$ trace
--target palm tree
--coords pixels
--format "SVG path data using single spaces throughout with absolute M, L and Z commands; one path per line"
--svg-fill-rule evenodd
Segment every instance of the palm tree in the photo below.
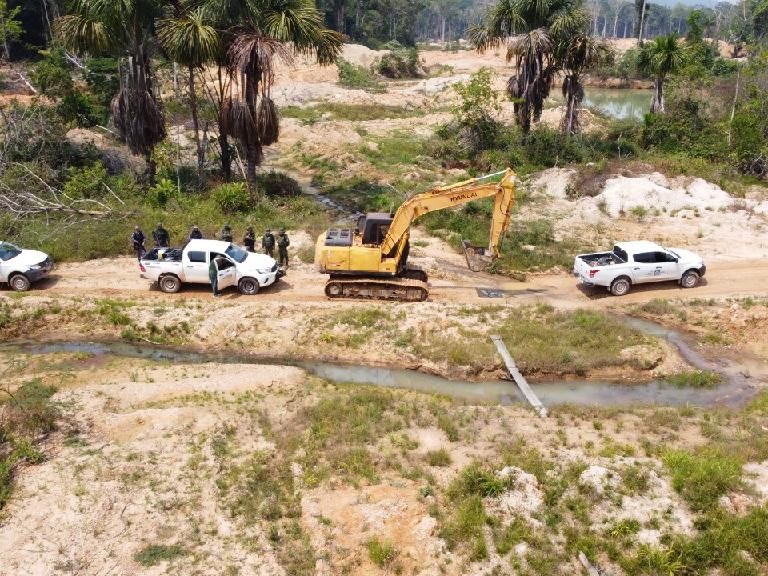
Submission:
M 656 37 L 653 42 L 646 44 L 640 54 L 638 63 L 641 69 L 654 76 L 654 92 L 651 104 L 650 112 L 660 114 L 665 112 L 664 89 L 664 83 L 667 76 L 679 70 L 684 62 L 685 54 L 683 47 L 675 34 Z
M 579 0 L 501 0 L 487 12 L 485 24 L 471 28 L 470 39 L 480 52 L 506 42 L 508 61 L 515 60 L 517 74 L 510 77 L 506 89 L 514 102 L 516 118 L 524 133 L 529 133 L 532 121 L 539 121 L 545 100 L 548 96 L 558 65 L 555 52 L 556 45 L 580 32 L 588 20 Z
M 97 55 L 111 55 L 120 59 L 120 86 L 110 105 L 114 123 L 132 153 L 146 157 L 149 180 L 153 182 L 155 169 L 151 154 L 154 148 L 165 136 L 164 116 L 161 105 L 154 92 L 152 66 L 154 24 L 159 12 L 159 5 L 152 0 L 79 0 L 74 3 L 72 13 L 56 19 L 56 33 L 64 46 L 76 52 Z
M 257 168 L 263 158 L 263 148 L 277 141 L 279 134 L 279 119 L 277 109 L 270 95 L 274 79 L 276 59 L 289 64 L 296 53 L 314 55 L 322 66 L 332 63 L 340 52 L 343 40 L 340 34 L 325 27 L 322 14 L 316 7 L 314 0 L 252 0 L 246 3 L 246 12 L 243 24 L 233 30 L 227 51 L 228 72 L 230 76 L 229 92 L 223 99 L 220 115 L 220 131 L 240 140 L 247 159 L 247 179 L 254 182 Z
M 186 66 L 188 73 L 188 94 L 193 124 L 195 146 L 196 144 L 198 172 L 203 170 L 205 159 L 205 147 L 201 141 L 196 86 L 196 74 L 205 64 L 214 60 L 220 51 L 220 36 L 212 24 L 208 7 L 193 1 L 184 4 L 176 0 L 173 6 L 173 13 L 171 17 L 162 19 L 157 23 L 157 35 L 161 44 L 172 60 Z
M 563 132 L 569 135 L 580 131 L 580 124 L 578 115 L 579 107 L 584 96 L 584 91 L 581 79 L 582 72 L 595 66 L 609 55 L 609 48 L 605 43 L 587 34 L 582 33 L 564 41 L 558 46 L 558 60 L 561 64 L 561 68 L 564 75 L 562 87 L 562 93 L 565 100 L 565 112 L 561 124 Z

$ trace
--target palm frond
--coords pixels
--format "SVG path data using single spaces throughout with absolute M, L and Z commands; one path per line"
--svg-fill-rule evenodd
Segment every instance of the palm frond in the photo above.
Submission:
M 196 67 L 200 67 L 207 62 L 214 60 L 220 49 L 220 38 L 214 27 L 208 23 L 205 12 L 203 8 L 196 8 L 177 18 L 168 18 L 159 20 L 157 26 L 157 37 L 169 57 L 176 62 Z
M 56 19 L 54 26 L 55 35 L 65 47 L 79 54 L 89 53 L 93 54 L 106 53 L 112 45 L 111 38 L 103 22 L 84 16 L 76 14 L 71 14 Z

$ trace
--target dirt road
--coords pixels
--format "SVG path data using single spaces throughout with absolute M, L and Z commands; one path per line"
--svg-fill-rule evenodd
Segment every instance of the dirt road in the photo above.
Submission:
M 428 256 L 413 258 L 414 263 L 422 265 L 430 273 L 431 299 L 436 302 L 469 303 L 492 302 L 478 295 L 477 288 L 489 288 L 503 291 L 501 297 L 508 302 L 523 303 L 542 301 L 561 308 L 601 306 L 621 307 L 651 300 L 655 298 L 696 299 L 756 296 L 768 296 L 768 260 L 720 262 L 710 266 L 701 285 L 694 289 L 684 290 L 674 282 L 636 286 L 628 296 L 620 298 L 611 297 L 604 289 L 584 289 L 567 273 L 535 275 L 522 282 L 496 275 L 469 272 L 461 257 L 439 241 L 434 241 Z M 166 300 L 191 299 L 213 299 L 206 286 L 185 286 L 180 294 L 163 294 L 140 277 L 136 261 L 128 257 L 61 264 L 50 279 L 37 285 L 37 289 L 53 294 L 110 297 L 134 297 Z M 325 277 L 314 271 L 312 265 L 298 263 L 291 267 L 287 275 L 277 286 L 266 289 L 254 298 L 260 302 L 326 302 L 323 290 Z M 247 300 L 232 288 L 225 292 L 224 301 Z M 344 306 L 346 301 L 333 301 L 329 305 Z M 439 258 L 430 255 L 438 251 L 443 252 Z

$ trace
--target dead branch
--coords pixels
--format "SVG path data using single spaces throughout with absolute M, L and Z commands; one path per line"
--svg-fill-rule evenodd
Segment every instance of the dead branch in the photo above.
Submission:
M 100 218 L 112 215 L 113 211 L 110 206 L 96 199 L 74 199 L 46 182 L 23 163 L 11 163 L 23 171 L 47 193 L 45 196 L 42 192 L 32 191 L 31 187 L 24 187 L 20 190 L 10 188 L 7 184 L 0 182 L 0 207 L 19 218 L 40 214 L 50 214 L 55 213 Z M 120 203 L 125 204 L 107 185 L 108 190 Z

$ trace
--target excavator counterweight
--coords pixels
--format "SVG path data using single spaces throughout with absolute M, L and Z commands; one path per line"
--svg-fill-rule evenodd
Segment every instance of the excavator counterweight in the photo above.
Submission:
M 510 215 L 515 199 L 515 173 L 510 169 L 500 172 L 433 189 L 407 199 L 393 215 L 388 213 L 370 213 L 360 218 L 355 229 L 331 229 L 322 234 L 316 242 L 315 263 L 319 271 L 331 275 L 325 287 L 325 294 L 330 298 L 379 299 L 401 301 L 424 301 L 428 296 L 427 274 L 423 271 L 408 265 L 410 227 L 415 220 L 424 214 L 465 204 L 474 200 L 489 197 L 495 197 L 488 249 L 473 246 L 464 240 L 465 253 L 470 270 L 476 271 L 499 256 L 501 238 L 509 225 Z M 487 181 L 502 175 L 500 182 Z

